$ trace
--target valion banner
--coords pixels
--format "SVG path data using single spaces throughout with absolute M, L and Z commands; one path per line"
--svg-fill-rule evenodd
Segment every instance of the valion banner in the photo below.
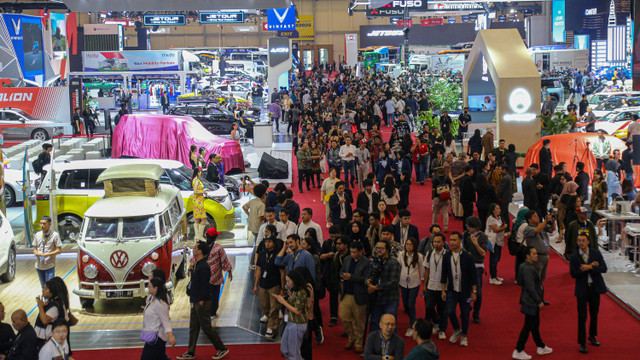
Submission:
M 67 123 L 70 121 L 69 105 L 69 91 L 67 87 L 10 87 L 12 88 L 4 87 L 0 89 L 0 108 L 9 108 L 19 109 L 34 116 L 35 118 L 58 122 Z

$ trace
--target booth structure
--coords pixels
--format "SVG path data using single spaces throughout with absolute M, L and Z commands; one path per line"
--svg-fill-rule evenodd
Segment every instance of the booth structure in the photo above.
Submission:
M 269 93 L 271 93 L 275 87 L 278 91 L 282 87 L 289 88 L 289 79 L 288 75 L 292 65 L 292 49 L 291 39 L 279 37 L 272 37 L 268 39 L 268 75 L 267 80 Z
M 479 30 L 463 71 L 463 97 L 465 106 L 469 107 L 474 122 L 490 122 L 494 119 L 497 131 L 496 139 L 505 139 L 508 144 L 515 143 L 521 153 L 540 139 L 540 112 L 541 94 L 540 90 L 541 82 L 540 75 L 528 52 L 519 32 L 515 29 L 497 29 L 493 30 Z

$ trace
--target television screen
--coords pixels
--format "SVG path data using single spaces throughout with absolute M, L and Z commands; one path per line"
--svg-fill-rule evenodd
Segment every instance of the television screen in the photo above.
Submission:
M 496 99 L 495 95 L 469 95 L 468 100 L 468 106 L 470 111 L 496 111 Z
M 42 72 L 44 69 L 44 65 L 42 35 L 40 25 L 35 23 L 28 23 L 23 21 L 22 24 L 24 51 L 24 62 L 25 72 Z
M 60 13 L 51 13 L 50 17 L 51 21 L 52 47 L 53 46 L 54 59 L 61 59 L 66 57 L 66 33 L 67 35 L 66 26 L 65 15 Z

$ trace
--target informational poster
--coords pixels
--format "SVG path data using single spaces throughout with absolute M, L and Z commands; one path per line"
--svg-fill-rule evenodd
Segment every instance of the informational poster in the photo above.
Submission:
M 107 72 L 116 71 L 180 71 L 180 56 L 178 51 L 83 51 L 83 65 L 84 71 L 90 72 L 101 71 Z
M 53 59 L 61 59 L 66 58 L 67 54 L 67 35 L 65 14 L 59 13 L 51 13 L 50 16 L 51 26 L 51 30 L 53 53 Z

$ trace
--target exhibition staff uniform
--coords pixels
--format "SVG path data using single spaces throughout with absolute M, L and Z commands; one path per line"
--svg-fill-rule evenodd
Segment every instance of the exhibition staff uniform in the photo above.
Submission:
M 462 336 L 468 336 L 470 305 L 468 301 L 473 290 L 473 286 L 477 285 L 477 280 L 475 263 L 473 256 L 468 252 L 463 249 L 460 253 L 456 253 L 449 251 L 444 254 L 443 260 L 442 274 L 440 283 L 446 287 L 446 292 L 447 312 L 451 323 L 455 331 L 461 331 Z M 461 313 L 460 317 L 462 324 L 459 323 L 456 313 L 456 306 L 459 306 Z M 446 331 L 446 328 L 440 328 L 441 333 Z
M 600 299 L 600 295 L 606 293 L 607 289 L 603 279 L 602 274 L 607 272 L 607 267 L 602 255 L 599 250 L 592 248 L 588 248 L 586 252 L 579 250 L 572 254 L 570 260 L 570 272 L 572 277 L 576 279 L 575 284 L 575 290 L 574 294 L 577 298 L 578 318 L 578 343 L 583 346 L 586 346 L 586 334 L 587 306 L 589 306 L 590 325 L 589 330 L 589 339 L 597 337 L 597 328 Z M 581 270 L 581 265 L 592 265 L 590 270 Z M 593 264 L 596 261 L 598 265 Z
M 62 248 L 62 243 L 59 234 L 51 229 L 50 229 L 49 233 L 45 234 L 41 230 L 34 235 L 34 249 L 41 253 L 49 253 Z M 41 284 L 42 288 L 46 282 L 55 276 L 55 265 L 56 255 L 50 256 L 40 256 L 36 257 L 35 267 L 37 271 Z
M 13 343 L 5 360 L 32 360 L 37 359 L 38 355 L 37 350 L 37 338 L 33 327 L 28 323 L 22 330 L 18 331 L 17 335 Z

